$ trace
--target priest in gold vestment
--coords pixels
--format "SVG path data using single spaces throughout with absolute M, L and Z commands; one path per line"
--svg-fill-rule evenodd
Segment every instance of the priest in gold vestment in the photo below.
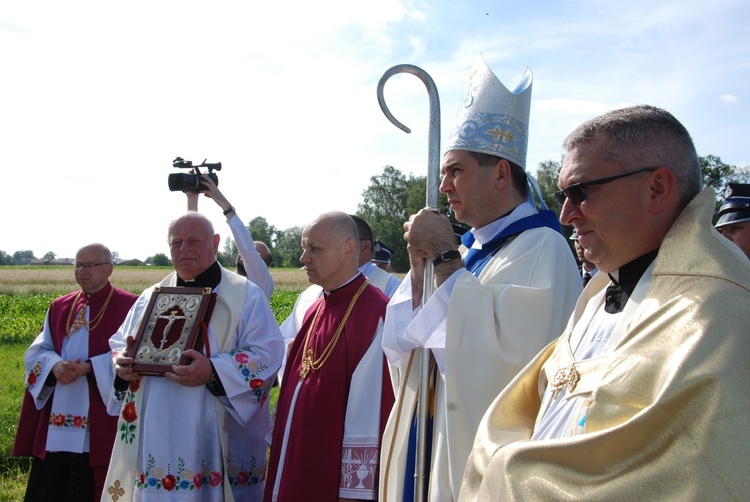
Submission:
M 539 354 L 500 394 L 482 419 L 467 466 L 459 500 L 721 500 L 746 499 L 750 489 L 745 457 L 750 447 L 750 344 L 748 340 L 748 313 L 750 309 L 750 268 L 739 250 L 725 242 L 710 225 L 716 197 L 710 188 L 700 192 L 700 167 L 690 135 L 670 113 L 646 105 L 613 111 L 581 125 L 568 138 L 556 196 L 562 204 L 561 223 L 574 225 L 588 258 L 601 270 L 585 288 L 564 334 Z

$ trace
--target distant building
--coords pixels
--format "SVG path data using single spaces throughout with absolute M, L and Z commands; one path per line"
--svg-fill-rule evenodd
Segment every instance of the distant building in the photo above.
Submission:
M 28 264 L 31 265 L 42 266 L 46 265 L 55 266 L 72 266 L 75 262 L 75 258 L 65 258 L 45 259 L 41 259 L 35 258 L 30 260 Z

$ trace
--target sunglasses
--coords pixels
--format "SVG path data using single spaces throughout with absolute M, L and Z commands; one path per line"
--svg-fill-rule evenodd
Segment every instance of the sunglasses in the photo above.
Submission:
M 586 200 L 587 196 L 585 188 L 592 186 L 605 184 L 615 180 L 636 174 L 648 171 L 649 172 L 655 171 L 659 167 L 648 167 L 613 176 L 590 181 L 581 183 L 574 184 L 561 191 L 554 192 L 555 198 L 561 207 L 567 198 L 574 205 L 579 205 Z

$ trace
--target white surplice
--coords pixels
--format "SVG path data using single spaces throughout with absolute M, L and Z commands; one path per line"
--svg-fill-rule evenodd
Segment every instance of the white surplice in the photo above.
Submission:
M 419 384 L 418 358 L 413 349 L 423 347 L 431 349 L 442 375 L 437 382 L 429 493 L 430 501 L 449 501 L 457 498 L 461 480 L 478 425 L 487 408 L 504 387 L 542 347 L 561 334 L 581 291 L 581 280 L 570 249 L 562 235 L 548 228 L 534 228 L 525 231 L 505 244 L 491 259 L 477 278 L 465 269 L 458 270 L 437 290 L 421 310 L 412 312 L 411 280 L 408 276 L 389 303 L 384 330 L 384 350 L 391 366 L 396 400 L 384 434 L 381 456 L 381 474 L 380 495 L 382 501 L 402 501 L 405 477 L 414 474 L 404 472 L 407 461 L 409 430 Z
M 266 446 L 264 436 L 269 424 L 269 406 L 267 395 L 274 381 L 282 357 L 283 342 L 266 297 L 258 287 L 243 277 L 222 269 L 221 283 L 213 290 L 219 295 L 208 329 L 210 359 L 226 391 L 226 396 L 214 397 L 205 386 L 185 387 L 161 377 L 143 376 L 134 393 L 132 383 L 128 391 L 117 394 L 122 410 L 111 464 L 102 500 L 179 500 L 261 500 L 264 488 L 263 477 L 266 461 Z M 134 334 L 153 289 L 149 288 L 141 295 L 118 332 L 110 340 L 113 351 L 123 351 L 127 335 Z M 176 275 L 172 273 L 161 285 L 175 286 Z

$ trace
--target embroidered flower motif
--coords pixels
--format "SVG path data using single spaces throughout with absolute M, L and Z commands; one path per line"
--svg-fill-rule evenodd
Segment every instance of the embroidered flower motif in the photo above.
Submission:
M 249 473 L 246 471 L 240 471 L 237 476 L 237 484 L 241 486 L 246 486 L 249 480 Z
M 138 417 L 135 402 L 135 392 L 129 389 L 126 393 L 125 397 L 125 401 L 121 415 L 123 421 L 120 425 L 119 429 L 120 433 L 120 440 L 131 445 L 135 439 L 137 426 L 134 422 L 136 421 Z
M 263 371 L 267 370 L 268 366 L 264 364 L 258 364 L 250 358 L 250 357 L 244 350 L 240 349 L 232 353 L 235 360 L 238 364 L 237 368 L 244 379 L 248 384 L 250 388 L 254 390 L 253 394 L 256 396 L 257 401 L 263 404 L 268 393 L 268 389 L 263 387 L 265 382 L 260 376 Z
M 251 456 L 250 461 L 249 469 L 244 469 L 244 462 L 241 468 L 243 469 L 238 472 L 236 467 L 229 468 L 227 472 L 230 486 L 241 486 L 256 485 L 260 483 L 264 470 L 263 466 L 259 466 L 255 456 Z
M 32 389 L 36 384 L 41 373 L 41 363 L 37 362 L 30 371 L 27 380 L 27 388 Z
M 135 402 L 127 402 L 123 408 L 122 417 L 126 422 L 131 423 L 137 419 L 137 415 L 135 406 Z
M 146 471 L 136 475 L 135 484 L 136 488 L 156 488 L 157 490 L 163 488 L 167 491 L 185 491 L 199 489 L 203 483 L 203 479 L 200 473 L 193 476 L 193 471 L 185 470 L 185 460 L 178 457 L 178 465 L 176 474 L 171 472 L 167 468 L 167 474 L 164 473 L 164 469 L 156 466 L 156 461 L 153 455 L 149 454 L 146 463 Z
M 88 422 L 87 417 L 79 415 L 65 414 L 60 413 L 56 414 L 51 412 L 48 424 L 57 427 L 67 427 L 79 429 L 86 429 Z
M 209 476 L 209 479 L 208 479 L 210 486 L 214 487 L 219 486 L 222 482 L 222 474 L 216 471 L 212 471 Z
M 162 484 L 163 488 L 167 491 L 171 491 L 175 488 L 176 484 L 175 476 L 171 474 L 168 474 L 167 476 L 162 479 Z
M 128 390 L 134 393 L 137 392 L 140 386 L 140 379 L 135 379 L 137 380 L 133 380 L 130 382 Z

